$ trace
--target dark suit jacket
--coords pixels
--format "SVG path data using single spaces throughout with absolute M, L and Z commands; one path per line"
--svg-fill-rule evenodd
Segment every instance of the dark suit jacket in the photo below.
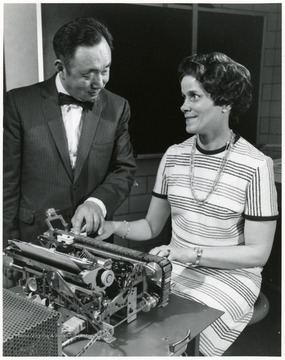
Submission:
M 54 76 L 48 80 L 34 85 L 9 91 L 6 95 L 4 123 L 3 156 L 3 227 L 4 247 L 9 239 L 16 239 L 35 242 L 36 237 L 46 230 L 45 219 L 45 210 L 52 207 L 58 210 L 62 210 L 64 215 L 71 218 L 77 206 L 91 196 L 102 200 L 107 209 L 107 217 L 110 218 L 116 209 L 129 194 L 135 171 L 135 165 L 128 130 L 130 111 L 127 101 L 105 89 L 100 92 L 99 99 L 96 100 L 92 111 L 83 111 L 83 126 L 78 151 L 76 166 L 73 171 L 70 164 L 66 137 L 60 107 L 58 103 Z

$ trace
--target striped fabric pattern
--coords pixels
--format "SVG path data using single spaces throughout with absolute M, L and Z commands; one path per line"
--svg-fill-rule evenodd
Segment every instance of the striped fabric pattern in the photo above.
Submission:
M 273 166 L 273 161 L 259 151 L 242 137 L 237 138 L 217 187 L 205 204 L 197 204 L 193 198 L 190 186 L 190 156 L 193 143 L 193 137 L 180 144 L 171 146 L 161 160 L 154 189 L 153 195 L 167 198 L 171 206 L 172 230 L 171 246 L 181 247 L 198 246 L 204 247 L 221 246 L 237 246 L 244 243 L 244 222 L 246 218 L 257 221 L 273 220 L 278 218 L 277 195 L 274 183 Z M 198 267 L 192 268 L 177 262 L 173 262 L 172 283 L 172 291 L 179 295 L 202 303 L 225 312 L 220 318 L 201 333 L 200 350 L 206 356 L 221 356 L 245 327 L 252 317 L 254 304 L 259 294 L 261 283 L 261 274 L 262 268 L 253 268 L 229 270 Z M 204 198 L 211 188 L 217 172 L 225 153 L 225 147 L 214 151 L 205 151 L 197 145 L 195 156 L 194 181 L 196 193 L 199 198 Z
M 204 205 L 198 205 L 193 198 L 190 187 L 190 156 L 193 143 L 192 137 L 181 144 L 170 147 L 165 154 L 161 161 L 154 189 L 154 195 L 166 196 L 172 208 L 172 244 L 178 246 L 186 246 L 190 244 L 204 246 L 213 246 L 236 245 L 244 243 L 243 231 L 245 218 L 259 221 L 278 219 L 277 195 L 274 183 L 273 163 L 272 159 L 264 155 L 243 138 L 239 137 L 234 146 L 224 170 L 223 174 L 215 191 Z M 224 155 L 224 148 L 214 152 L 206 152 L 197 146 L 195 157 L 195 189 L 199 198 L 203 198 L 210 190 L 220 164 Z
M 210 307 L 224 311 L 224 314 L 200 334 L 200 352 L 205 356 L 221 356 L 226 350 L 235 340 L 247 325 L 251 318 L 253 313 L 254 304 L 259 294 L 261 283 L 261 268 L 243 269 L 230 270 L 207 268 L 200 267 L 196 268 L 190 268 L 183 264 L 177 262 L 173 262 L 172 281 L 172 292 L 182 297 L 202 303 Z M 191 328 L 191 323 L 188 327 Z

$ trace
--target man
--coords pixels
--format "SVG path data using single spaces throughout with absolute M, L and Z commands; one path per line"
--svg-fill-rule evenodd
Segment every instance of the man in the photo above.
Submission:
M 69 221 L 75 233 L 79 233 L 83 228 L 87 233 L 101 232 L 105 217 L 109 218 L 128 195 L 133 182 L 135 166 L 128 130 L 130 112 L 128 101 L 106 90 L 105 87 L 109 79 L 111 62 L 112 37 L 107 28 L 93 18 L 79 18 L 61 27 L 54 36 L 53 45 L 56 56 L 55 65 L 57 74 L 48 80 L 34 85 L 9 91 L 6 96 L 4 123 L 3 224 L 4 247 L 9 239 L 17 239 L 37 243 L 37 236 L 47 230 L 45 210 L 49 208 L 55 208 Z M 70 99 L 66 100 L 65 94 L 73 96 L 75 103 L 70 103 Z

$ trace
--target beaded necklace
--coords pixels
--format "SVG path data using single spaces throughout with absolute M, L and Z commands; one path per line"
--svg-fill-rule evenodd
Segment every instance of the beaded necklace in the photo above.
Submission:
M 196 203 L 202 205 L 207 201 L 210 196 L 215 190 L 220 180 L 222 174 L 227 163 L 230 154 L 234 144 L 235 139 L 235 135 L 231 129 L 231 135 L 230 140 L 226 143 L 225 154 L 222 160 L 215 179 L 210 190 L 204 198 L 198 198 L 198 197 L 195 190 L 194 175 L 194 170 L 195 156 L 197 140 L 197 133 L 194 137 L 194 140 L 192 149 L 190 157 L 190 188 L 194 199 Z

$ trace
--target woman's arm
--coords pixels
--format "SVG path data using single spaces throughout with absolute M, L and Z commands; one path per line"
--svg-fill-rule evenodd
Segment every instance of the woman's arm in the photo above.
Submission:
M 129 239 L 136 240 L 147 240 L 155 237 L 159 235 L 163 228 L 170 214 L 170 206 L 167 199 L 152 196 L 148 212 L 145 219 L 134 221 L 128 223 L 123 221 L 118 222 L 114 221 L 106 221 L 104 227 L 102 234 L 96 237 L 96 240 L 103 240 L 109 237 L 114 234 L 120 237 L 125 237 Z
M 244 235 L 246 244 L 238 246 L 216 247 L 209 247 L 203 248 L 203 253 L 200 262 L 200 266 L 212 267 L 228 269 L 264 266 L 268 259 L 272 248 L 276 226 L 276 221 L 259 221 L 245 220 Z M 150 253 L 161 256 L 168 256 L 169 260 L 176 260 L 185 263 L 195 263 L 197 254 L 194 248 L 175 248 L 167 246 L 152 249 Z

